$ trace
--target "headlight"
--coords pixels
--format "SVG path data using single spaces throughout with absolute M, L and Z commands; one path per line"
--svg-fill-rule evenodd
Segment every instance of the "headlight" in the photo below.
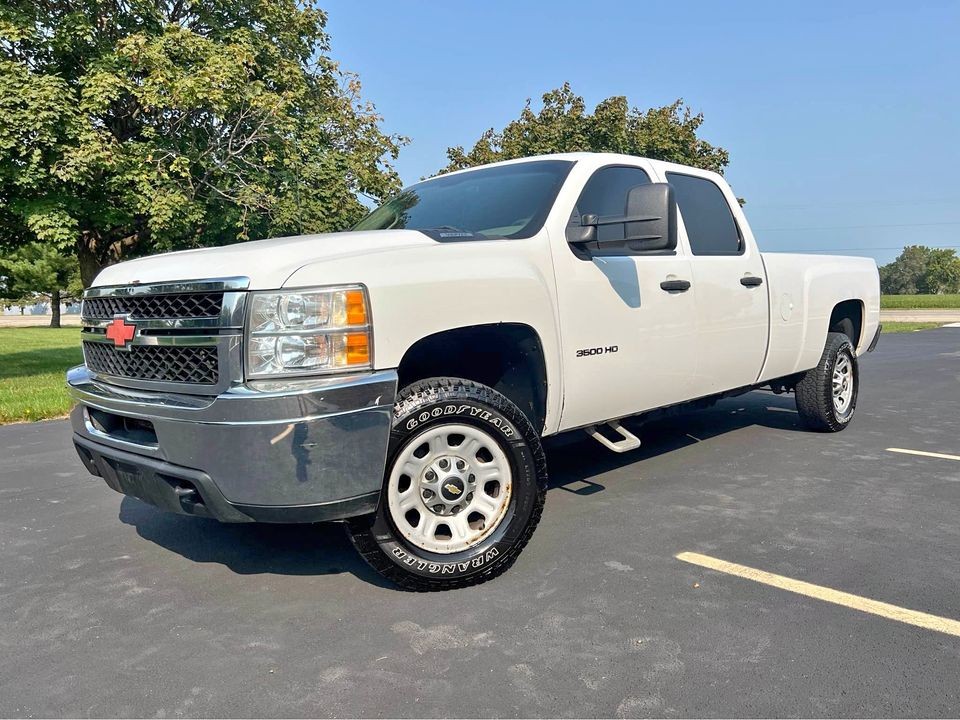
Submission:
M 308 289 L 278 292 L 251 293 L 247 324 L 246 347 L 246 376 L 250 378 L 284 375 L 312 374 L 371 367 L 372 351 L 369 305 L 365 289 L 361 285 L 331 288 Z

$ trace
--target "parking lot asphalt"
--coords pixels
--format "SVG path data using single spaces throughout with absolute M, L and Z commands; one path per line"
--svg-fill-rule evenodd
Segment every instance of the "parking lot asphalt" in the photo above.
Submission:
M 509 573 L 476 588 L 439 594 L 405 594 L 385 585 L 357 558 L 339 526 L 234 526 L 166 514 L 114 493 L 79 466 L 65 421 L 0 427 L 0 715 L 41 716 L 940 716 L 960 714 L 960 638 L 681 561 L 677 553 L 696 553 L 947 619 L 960 619 L 960 460 L 888 452 L 893 447 L 960 456 L 960 329 L 944 329 L 884 337 L 877 351 L 863 359 L 858 416 L 845 432 L 827 436 L 801 430 L 791 397 L 757 392 L 640 428 L 641 449 L 616 456 L 583 435 L 559 438 L 548 447 L 552 481 L 542 524 Z

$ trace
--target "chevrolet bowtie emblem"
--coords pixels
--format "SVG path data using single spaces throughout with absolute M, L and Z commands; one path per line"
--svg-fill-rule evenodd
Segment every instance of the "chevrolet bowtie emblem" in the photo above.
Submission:
M 121 317 L 116 317 L 107 327 L 105 333 L 106 338 L 113 341 L 114 345 L 121 348 L 125 347 L 128 342 L 132 341 L 136 333 L 136 325 L 128 323 Z
M 448 483 L 443 488 L 453 495 L 460 495 L 462 492 L 461 488 L 452 483 Z

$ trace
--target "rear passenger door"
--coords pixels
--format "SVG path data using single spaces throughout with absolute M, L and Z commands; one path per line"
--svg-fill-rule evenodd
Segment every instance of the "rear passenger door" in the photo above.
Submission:
M 691 252 L 692 281 L 695 294 L 699 356 L 695 384 L 699 397 L 752 384 L 758 379 L 767 348 L 769 305 L 762 260 L 756 248 L 745 241 L 729 204 L 737 200 L 707 176 L 700 176 L 692 172 L 666 172 L 666 179 L 674 189 L 680 216 L 680 231 L 686 234 Z

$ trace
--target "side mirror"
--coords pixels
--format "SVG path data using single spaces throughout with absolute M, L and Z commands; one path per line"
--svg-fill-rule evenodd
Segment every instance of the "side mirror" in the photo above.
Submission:
M 633 251 L 674 250 L 677 245 L 677 234 L 676 223 L 677 207 L 672 188 L 668 183 L 637 185 L 628 192 L 624 216 L 599 216 L 591 214 L 581 216 L 580 227 L 570 228 L 573 232 L 568 235 L 568 241 L 573 244 L 598 242 L 601 247 L 605 244 L 624 243 Z M 606 240 L 598 240 L 598 228 L 606 225 L 624 225 L 624 237 Z
M 641 185 L 631 189 L 627 196 L 624 239 L 633 249 L 646 251 L 675 249 L 677 245 L 677 206 L 672 188 L 667 182 Z

